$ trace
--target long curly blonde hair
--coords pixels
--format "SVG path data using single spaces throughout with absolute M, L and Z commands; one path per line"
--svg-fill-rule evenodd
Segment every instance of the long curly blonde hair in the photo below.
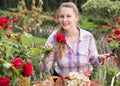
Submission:
M 77 18 L 78 18 L 79 13 L 78 10 L 77 6 L 72 2 L 65 2 L 63 3 L 62 3 L 58 11 L 57 12 L 57 13 L 59 17 L 59 13 L 62 8 L 65 7 L 73 9 L 74 12 Z M 57 43 L 58 48 L 58 52 L 57 52 L 60 58 L 64 57 L 66 54 L 66 48 L 67 48 L 66 44 L 64 45 L 60 43 Z M 64 30 L 60 25 L 57 31 L 57 33 L 59 33 L 63 35 L 65 34 L 64 31 Z M 77 26 L 77 22 L 78 22 L 77 20 L 76 24 Z

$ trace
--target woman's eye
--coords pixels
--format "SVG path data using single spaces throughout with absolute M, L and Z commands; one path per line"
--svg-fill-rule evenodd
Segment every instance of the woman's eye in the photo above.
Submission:
M 64 16 L 60 16 L 60 18 L 64 18 Z
M 62 15 L 58 17 L 63 18 L 70 18 L 71 16 L 72 15 L 68 15 L 64 16 Z
M 72 16 L 68 16 L 66 17 L 70 17 Z

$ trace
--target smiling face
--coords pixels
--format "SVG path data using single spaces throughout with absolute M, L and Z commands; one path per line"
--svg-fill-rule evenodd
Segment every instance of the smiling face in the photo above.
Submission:
M 71 28 L 77 27 L 76 26 L 78 19 L 76 12 L 74 12 L 74 10 L 72 8 L 68 7 L 63 7 L 60 9 L 59 18 L 61 27 L 65 30 L 69 30 Z

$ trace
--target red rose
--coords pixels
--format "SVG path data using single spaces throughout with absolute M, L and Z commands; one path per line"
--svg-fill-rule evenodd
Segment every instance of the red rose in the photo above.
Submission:
M 113 29 L 117 28 L 115 26 L 111 26 L 112 30 Z
M 22 39 L 19 37 L 17 37 L 16 40 L 19 41 Z
M 0 86 L 9 86 L 10 80 L 8 77 L 3 77 L 5 78 L 0 78 Z
M 21 58 L 17 58 L 11 62 L 13 63 L 11 64 L 14 64 L 14 67 L 17 69 L 19 69 L 22 64 L 22 59 Z
M 116 29 L 115 31 L 114 29 L 114 34 L 119 35 L 120 33 L 120 29 Z
M 32 74 L 33 68 L 31 63 L 30 62 L 26 62 L 23 66 L 22 69 L 23 75 L 28 77 Z
M 18 21 L 18 18 L 14 18 L 13 21 L 15 23 L 19 22 Z
M 120 21 L 116 22 L 120 25 Z
M 8 28 L 9 23 L 9 19 L 5 17 L 1 17 L 0 20 L 0 27 L 2 27 L 4 31 L 6 28 L 7 26 Z
M 105 25 L 108 27 L 111 27 L 111 25 L 109 24 Z
M 10 34 L 8 34 L 7 37 L 9 39 L 13 36 Z
M 56 38 L 56 42 L 66 44 L 66 41 L 63 35 L 61 34 L 57 34 L 55 36 Z
M 115 18 L 116 21 L 119 21 L 119 18 Z
M 1 17 L 0 20 L 0 26 L 3 27 L 5 26 L 3 25 L 8 26 L 9 25 L 8 22 L 9 24 L 9 19 L 5 17 Z
M 120 41 L 120 37 L 116 37 L 115 39 L 116 41 Z
M 113 35 L 112 34 L 108 34 L 106 40 L 104 41 L 109 42 L 113 39 Z
M 108 37 L 109 38 L 113 38 L 113 35 L 112 34 L 108 34 L 107 38 Z
M 103 29 L 103 25 L 101 24 L 98 26 L 102 29 Z

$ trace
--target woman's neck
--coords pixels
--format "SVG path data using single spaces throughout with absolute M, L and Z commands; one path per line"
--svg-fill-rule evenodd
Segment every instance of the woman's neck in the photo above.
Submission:
M 78 37 L 79 33 L 80 33 L 78 28 L 76 27 L 74 28 L 72 28 L 67 31 L 65 31 L 66 36 L 67 38 L 75 36 Z
M 80 35 L 80 31 L 77 27 L 73 29 L 72 28 L 68 31 L 65 32 L 67 41 L 69 42 L 69 44 L 71 47 L 73 49 L 75 45 L 75 43 L 77 43 L 79 35 Z

